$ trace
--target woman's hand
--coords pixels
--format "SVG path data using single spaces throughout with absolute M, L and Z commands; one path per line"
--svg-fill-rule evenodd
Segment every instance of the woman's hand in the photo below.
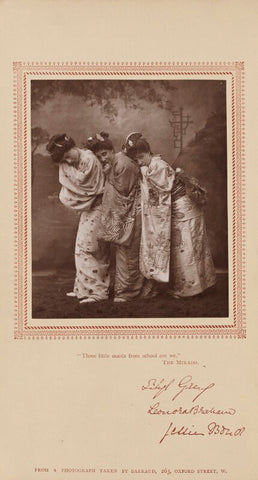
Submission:
M 177 167 L 175 171 L 175 176 L 178 177 L 179 177 L 184 174 L 184 170 L 181 168 Z
M 185 174 L 184 170 L 178 167 L 177 167 L 175 171 L 175 182 L 177 182 L 181 180 L 184 184 L 185 182 Z
M 111 165 L 108 163 L 106 163 L 103 167 L 103 171 L 106 176 L 111 169 Z

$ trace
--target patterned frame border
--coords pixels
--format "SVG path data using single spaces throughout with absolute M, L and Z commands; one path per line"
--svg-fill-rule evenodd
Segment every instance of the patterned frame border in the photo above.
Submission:
M 245 289 L 246 285 L 245 266 L 245 176 L 244 143 L 245 132 L 244 121 L 244 62 L 237 62 L 148 62 L 123 62 L 119 63 L 111 62 L 13 62 L 14 79 L 13 100 L 14 124 L 14 218 L 15 260 L 14 315 L 15 319 L 14 328 L 14 339 L 20 339 L 95 339 L 103 339 L 114 338 L 118 339 L 179 338 L 245 338 L 246 302 Z M 233 274 L 232 286 L 233 290 L 233 323 L 228 325 L 144 325 L 58 326 L 28 325 L 28 214 L 27 149 L 28 123 L 27 112 L 27 86 L 28 76 L 34 75 L 50 76 L 71 75 L 80 77 L 85 76 L 89 77 L 98 74 L 120 78 L 134 75 L 147 77 L 152 75 L 161 76 L 170 75 L 175 78 L 180 75 L 189 76 L 213 75 L 219 74 L 231 77 L 232 95 L 232 202 L 233 215 L 232 219 L 233 237 L 232 252 Z

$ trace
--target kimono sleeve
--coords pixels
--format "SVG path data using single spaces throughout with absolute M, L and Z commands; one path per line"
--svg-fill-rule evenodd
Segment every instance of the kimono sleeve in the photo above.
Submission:
M 80 151 L 80 164 L 78 169 L 64 162 L 59 167 L 59 181 L 61 185 L 78 194 L 96 195 L 103 193 L 104 183 L 105 180 L 101 165 L 96 156 L 92 152 L 88 151 Z
M 72 184 L 77 185 L 84 183 L 85 178 L 85 174 L 74 167 L 64 162 L 59 165 L 59 181 L 62 185 L 65 183 L 65 179 L 66 179 L 72 182 Z
M 175 178 L 175 173 L 172 167 L 168 164 L 160 157 L 154 157 L 151 162 L 148 169 L 146 169 L 144 173 L 145 173 L 146 179 L 151 186 L 162 192 L 171 192 Z
M 113 168 L 112 183 L 115 189 L 122 195 L 127 196 L 130 194 L 137 183 L 139 178 L 139 171 L 132 165 L 130 161 L 124 160 L 119 158 L 116 162 Z

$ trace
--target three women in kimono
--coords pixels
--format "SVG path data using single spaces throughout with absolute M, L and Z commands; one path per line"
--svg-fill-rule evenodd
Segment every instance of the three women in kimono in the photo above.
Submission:
M 116 267 L 114 291 L 114 301 L 123 302 L 139 296 L 144 297 L 156 295 L 156 282 L 166 282 L 170 287 L 169 293 L 177 298 L 192 296 L 200 293 L 215 284 L 215 271 L 208 243 L 203 212 L 200 203 L 196 201 L 198 196 L 202 198 L 203 191 L 196 181 L 184 175 L 179 175 L 158 155 L 153 155 L 148 142 L 138 133 L 132 133 L 127 138 L 122 152 L 115 154 L 113 144 L 104 132 L 88 138 L 85 150 L 77 148 L 73 140 L 65 135 L 53 136 L 47 147 L 54 161 L 59 162 L 59 180 L 61 184 L 60 200 L 66 206 L 82 212 L 78 228 L 75 251 L 76 275 L 73 292 L 67 294 L 76 297 L 83 303 L 108 299 L 110 282 L 109 267 L 110 243 L 115 244 Z M 188 184 L 195 195 L 195 201 L 188 193 Z
M 124 150 L 126 154 L 138 162 L 142 172 L 141 193 L 142 231 L 140 254 L 140 269 L 145 277 L 159 282 L 169 282 L 170 289 L 169 293 L 176 298 L 197 295 L 215 284 L 216 280 L 214 266 L 209 247 L 205 224 L 204 215 L 201 203 L 205 192 L 194 178 L 188 177 L 184 174 L 179 175 L 158 155 L 153 155 L 149 144 L 140 133 L 132 133 L 127 137 Z

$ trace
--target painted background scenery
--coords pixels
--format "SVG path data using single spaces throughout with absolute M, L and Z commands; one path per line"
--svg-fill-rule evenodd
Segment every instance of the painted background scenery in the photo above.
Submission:
M 42 318 L 151 317 L 223 317 L 228 315 L 228 299 L 227 176 L 226 119 L 226 81 L 212 80 L 32 80 L 31 85 L 32 170 L 32 259 L 33 281 L 33 318 Z M 126 307 L 112 304 L 92 305 L 82 308 L 65 297 L 65 292 L 70 290 L 74 276 L 74 246 L 79 217 L 77 213 L 65 208 L 58 199 L 60 187 L 58 180 L 58 167 L 52 162 L 45 149 L 48 138 L 57 133 L 66 133 L 74 138 L 78 146 L 82 147 L 88 136 L 103 130 L 109 132 L 116 151 L 120 150 L 127 134 L 139 130 L 149 140 L 153 153 L 160 153 L 166 161 L 174 167 L 180 166 L 189 174 L 197 177 L 208 190 L 208 201 L 205 211 L 206 222 L 211 249 L 219 280 L 214 292 L 209 292 L 196 298 L 177 301 L 162 296 L 147 303 L 142 300 Z

